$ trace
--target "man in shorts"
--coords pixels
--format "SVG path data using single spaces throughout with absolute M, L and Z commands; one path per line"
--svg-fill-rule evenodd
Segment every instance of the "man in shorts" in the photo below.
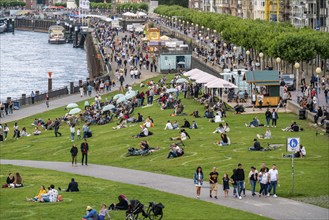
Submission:
M 216 167 L 213 167 L 212 171 L 209 175 L 210 189 L 210 198 L 213 198 L 212 195 L 212 191 L 215 191 L 215 196 L 214 198 L 217 199 L 218 197 L 217 198 L 218 190 L 218 175 L 219 175 L 217 171 L 216 172 Z

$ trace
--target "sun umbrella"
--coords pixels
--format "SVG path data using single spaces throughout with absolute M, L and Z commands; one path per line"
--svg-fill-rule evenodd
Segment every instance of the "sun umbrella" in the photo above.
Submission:
M 121 97 L 115 102 L 118 104 L 122 102 L 128 101 L 127 100 L 125 96 L 122 97 Z
M 166 92 L 168 93 L 177 92 L 177 89 L 175 88 L 169 88 L 171 89 L 167 89 Z
M 181 61 L 176 64 L 180 65 L 185 65 L 185 62 Z
M 116 107 L 114 105 L 110 104 L 105 106 L 104 106 L 102 110 L 104 111 L 108 111 L 113 109 Z
M 133 94 L 135 97 L 137 94 L 137 92 L 132 90 L 131 90 L 127 92 L 126 93 L 125 95 L 127 96 L 129 94 Z
M 125 95 L 126 100 L 127 99 L 130 99 L 136 96 L 136 94 L 134 93 L 129 93 Z
M 76 114 L 82 111 L 80 108 L 72 108 L 74 109 L 70 110 L 69 114 L 72 115 Z
M 77 108 L 79 106 L 75 103 L 71 103 L 67 105 L 66 108 L 69 109 Z
M 120 98 L 125 96 L 122 94 L 117 94 L 112 98 L 115 100 L 119 99 Z
M 181 83 L 189 82 L 188 81 L 188 80 L 184 78 L 180 78 L 175 82 L 180 84 Z

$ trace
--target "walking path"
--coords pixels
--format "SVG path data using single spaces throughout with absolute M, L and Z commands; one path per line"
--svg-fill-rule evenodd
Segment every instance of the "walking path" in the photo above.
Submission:
M 27 160 L 9 160 L 1 159 L 0 164 L 9 164 L 36 168 L 40 168 L 99 178 L 123 183 L 146 187 L 161 191 L 193 198 L 195 198 L 195 188 L 193 185 L 192 175 L 191 179 L 172 176 L 141 171 L 102 165 L 90 164 L 87 166 L 72 167 L 70 163 L 62 162 L 31 161 Z M 245 192 L 248 195 L 241 200 L 231 197 L 223 198 L 221 192 L 218 200 L 209 198 L 208 184 L 205 184 L 202 190 L 200 200 L 210 202 L 215 204 L 242 210 L 259 215 L 268 217 L 274 219 L 302 219 L 313 220 L 329 219 L 329 210 L 327 209 L 304 203 L 284 198 L 278 198 L 252 197 L 250 191 Z

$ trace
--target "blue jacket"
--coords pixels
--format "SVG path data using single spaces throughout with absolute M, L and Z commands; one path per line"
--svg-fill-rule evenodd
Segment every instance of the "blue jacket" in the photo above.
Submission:
M 198 174 L 196 171 L 194 174 L 194 184 L 198 184 Z M 204 179 L 202 172 L 201 175 L 201 182 L 200 182 L 202 186 L 203 182 L 203 177 Z
M 90 210 L 88 214 L 83 216 L 83 218 L 95 220 L 98 220 L 98 215 L 96 210 L 95 209 L 91 209 L 93 210 Z

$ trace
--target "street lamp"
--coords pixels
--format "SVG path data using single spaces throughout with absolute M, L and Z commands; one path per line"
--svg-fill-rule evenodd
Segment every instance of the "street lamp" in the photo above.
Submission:
M 297 61 L 294 65 L 294 67 L 296 70 L 296 91 L 298 95 L 298 90 L 299 86 L 298 88 L 299 76 L 299 69 L 300 65 Z
M 321 72 L 322 71 L 320 67 L 318 67 L 316 68 L 317 78 L 317 93 L 316 94 L 318 107 L 319 105 L 320 107 L 320 103 L 319 98 L 318 96 L 320 91 L 318 90 L 320 89 L 319 84 L 319 75 Z
M 280 75 L 280 66 L 281 58 L 279 57 L 276 58 L 277 68 Z
M 262 53 L 263 52 L 259 53 L 260 61 L 260 65 L 262 71 L 263 69 L 263 58 L 264 54 Z
M 249 67 L 249 59 L 250 51 L 248 50 L 246 51 L 247 61 L 247 67 Z

